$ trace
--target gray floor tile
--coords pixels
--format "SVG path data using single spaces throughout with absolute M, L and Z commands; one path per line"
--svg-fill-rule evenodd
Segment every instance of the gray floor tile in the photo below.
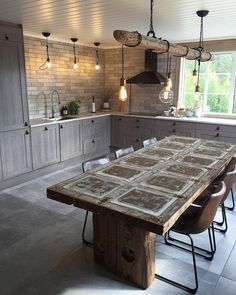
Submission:
M 222 273 L 222 276 L 228 279 L 230 279 L 236 282 L 236 245 L 235 245 L 232 251 L 226 264 Z
M 220 277 L 220 278 L 212 295 L 235 295 L 236 293 L 236 282 L 230 280 L 223 277 Z

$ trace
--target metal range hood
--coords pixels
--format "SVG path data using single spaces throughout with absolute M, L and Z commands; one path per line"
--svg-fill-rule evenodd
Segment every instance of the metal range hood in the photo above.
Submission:
M 165 77 L 161 74 L 157 72 L 157 53 L 153 52 L 150 50 L 145 50 L 145 71 L 133 77 L 129 78 L 126 82 L 126 83 L 133 84 L 163 84 L 165 79 Z

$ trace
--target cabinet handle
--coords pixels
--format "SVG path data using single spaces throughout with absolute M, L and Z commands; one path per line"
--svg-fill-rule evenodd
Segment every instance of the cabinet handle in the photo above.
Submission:
M 173 126 L 176 126 L 176 122 L 173 122 Z
M 27 129 L 25 132 L 25 135 L 29 135 L 29 131 Z
M 217 126 L 216 130 L 219 131 L 220 130 L 220 126 Z
M 46 127 L 45 126 L 44 131 L 48 131 L 48 128 Z
M 5 40 L 9 40 L 8 34 L 7 36 L 5 33 Z
M 139 128 L 139 126 L 136 126 L 136 128 Z
M 219 133 L 216 133 L 215 137 L 219 137 Z
M 118 121 L 121 121 L 123 119 L 119 118 Z
M 26 128 L 28 126 L 28 122 L 25 122 L 24 125 Z
M 95 143 L 95 140 L 92 140 L 92 143 Z
M 92 123 L 94 123 L 94 120 L 91 120 Z
M 63 125 L 60 125 L 60 128 L 63 129 Z
M 172 131 L 173 132 L 175 133 L 176 131 L 175 127 Z
M 139 123 L 139 120 L 136 120 L 137 123 Z
M 139 142 L 139 139 L 136 139 L 136 142 Z

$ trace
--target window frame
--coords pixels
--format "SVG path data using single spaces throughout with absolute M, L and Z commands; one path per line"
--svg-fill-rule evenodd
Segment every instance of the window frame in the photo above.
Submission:
M 229 95 L 228 112 L 208 112 L 206 111 L 207 101 L 207 92 L 205 87 L 205 92 L 203 96 L 202 113 L 203 116 L 208 117 L 219 117 L 236 118 L 236 113 L 233 113 L 234 99 L 236 99 L 236 51 L 223 51 L 221 52 L 215 52 L 211 54 L 215 55 L 232 54 L 233 56 L 233 62 L 231 72 L 231 80 L 230 84 Z M 178 107 L 182 107 L 185 105 L 184 98 L 184 93 L 185 75 L 185 71 L 186 59 L 182 58 L 181 57 L 180 68 L 179 90 L 178 97 Z M 209 69 L 209 63 L 207 66 L 207 72 Z M 209 80 L 210 79 L 207 79 L 207 84 Z

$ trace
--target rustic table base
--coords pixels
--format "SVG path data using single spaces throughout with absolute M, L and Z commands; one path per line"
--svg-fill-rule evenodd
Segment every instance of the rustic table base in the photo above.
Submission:
M 145 289 L 149 287 L 155 277 L 155 240 L 156 234 L 144 230 L 127 224 L 123 218 L 110 214 L 103 215 L 94 213 L 93 216 L 94 250 L 94 254 L 95 262 L 102 264 L 109 270 L 117 274 L 135 284 L 139 287 Z

